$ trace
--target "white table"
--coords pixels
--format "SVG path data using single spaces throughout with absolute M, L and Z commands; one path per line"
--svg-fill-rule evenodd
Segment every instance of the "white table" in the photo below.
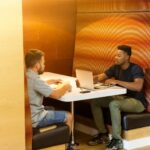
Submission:
M 71 111 L 73 116 L 74 117 L 74 101 L 78 101 L 83 100 L 93 99 L 97 98 L 110 96 L 117 95 L 125 94 L 127 91 L 126 89 L 118 86 L 114 86 L 106 88 L 99 89 L 91 91 L 88 93 L 80 93 L 81 89 L 76 86 L 76 79 L 77 78 L 64 75 L 57 74 L 55 73 L 45 72 L 40 76 L 42 80 L 56 79 L 61 79 L 65 81 L 69 81 L 72 86 L 72 90 L 71 92 L 67 92 L 65 95 L 60 98 L 60 101 L 67 102 L 71 102 Z M 74 122 L 72 124 L 72 144 L 74 144 Z M 73 120 L 75 119 L 73 117 Z

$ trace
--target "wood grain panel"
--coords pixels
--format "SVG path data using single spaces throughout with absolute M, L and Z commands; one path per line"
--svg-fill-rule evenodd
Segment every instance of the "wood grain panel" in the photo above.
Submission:
M 123 132 L 123 137 L 124 139 L 129 141 L 142 138 L 147 137 L 149 137 L 150 133 L 149 135 L 150 131 L 150 127 L 148 126 L 149 127 L 144 127 L 136 129 L 134 129 L 126 131 Z
M 24 49 L 27 50 L 31 48 L 35 48 L 40 49 L 44 51 L 46 56 L 46 71 L 50 71 L 58 73 L 66 74 L 71 75 L 72 71 L 72 65 L 74 49 L 75 34 L 76 16 L 76 5 L 75 0 L 42 0 L 33 0 L 31 1 L 27 0 L 23 0 L 23 8 L 24 36 Z
M 98 12 L 126 12 L 145 11 L 149 11 L 150 9 L 150 1 L 148 0 L 77 0 L 77 12 L 80 13 L 93 12 L 91 13 Z
M 32 150 L 32 129 L 31 116 L 31 112 L 30 108 L 29 99 L 27 91 L 27 83 L 26 74 L 25 75 L 25 138 L 26 150 Z M 26 70 L 24 71 L 26 72 Z
M 135 13 L 129 14 L 111 13 L 107 14 L 97 13 L 97 15 L 91 14 L 78 14 L 78 22 L 76 38 L 75 53 L 74 64 L 74 68 L 81 68 L 94 71 L 94 73 L 98 73 L 102 72 L 111 65 L 113 64 L 114 59 L 116 52 L 116 47 L 121 44 L 125 44 L 130 45 L 133 49 L 133 54 L 130 60 L 140 65 L 145 68 L 150 68 L 150 47 L 149 45 L 150 41 L 149 36 L 150 38 L 150 28 L 149 23 L 150 17 L 150 13 Z
M 24 113 L 25 115 L 24 102 L 24 79 L 23 50 L 23 46 L 22 17 L 22 0 L 6 0 L 4 1 L 0 1 L 0 49 L 1 47 L 0 54 L 0 109 L 0 150 L 25 150 L 25 120 Z

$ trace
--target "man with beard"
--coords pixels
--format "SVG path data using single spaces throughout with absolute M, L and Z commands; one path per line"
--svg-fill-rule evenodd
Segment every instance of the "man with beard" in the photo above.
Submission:
M 112 139 L 108 144 L 106 147 L 106 150 L 118 149 L 122 149 L 123 145 L 122 143 L 121 132 L 121 112 L 134 112 L 139 113 L 145 110 L 146 105 L 146 101 L 142 89 L 143 89 L 144 77 L 143 69 L 138 65 L 130 62 L 131 51 L 131 47 L 126 45 L 121 45 L 117 47 L 117 52 L 115 58 L 115 64 L 103 73 L 96 76 L 95 75 L 95 80 L 97 77 L 97 80 L 101 81 L 105 81 L 106 84 L 116 85 L 124 87 L 127 89 L 127 94 L 123 95 L 109 97 L 97 99 L 91 101 L 91 107 L 94 119 L 95 122 L 99 132 L 99 134 L 94 137 L 87 143 L 91 146 L 92 146 L 103 143 L 108 142 L 108 134 L 104 124 L 103 116 L 102 111 L 102 107 L 109 107 L 111 116 L 112 128 Z
M 40 79 L 39 75 L 43 73 L 44 72 L 45 64 L 44 54 L 42 51 L 34 49 L 32 49 L 27 52 L 25 56 L 25 62 L 27 70 L 27 74 L 26 72 L 27 77 L 28 89 L 28 93 L 30 104 L 31 111 L 32 117 L 32 126 L 35 127 L 44 127 L 55 123 L 59 123 L 64 122 L 69 126 L 71 132 L 72 118 L 72 117 L 71 113 L 64 111 L 45 110 L 43 104 L 43 97 L 48 97 L 56 99 L 58 99 L 68 91 L 71 91 L 71 85 L 60 80 L 50 80 L 46 82 Z M 52 88 L 48 85 L 51 84 L 57 84 L 56 88 Z

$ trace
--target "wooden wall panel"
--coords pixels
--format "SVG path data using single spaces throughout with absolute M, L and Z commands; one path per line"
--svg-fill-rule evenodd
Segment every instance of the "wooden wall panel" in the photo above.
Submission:
M 150 0 L 138 0 L 138 2 L 135 0 L 92 0 L 77 0 L 77 16 L 76 37 L 75 50 L 74 65 L 74 69 L 77 68 L 93 69 L 94 73 L 103 72 L 109 66 L 113 63 L 113 58 L 115 54 L 115 50 L 118 44 L 130 44 L 133 48 L 133 55 L 132 60 L 141 65 L 145 68 L 149 68 L 150 66 L 149 64 L 150 48 L 148 43 L 150 42 L 149 38 L 150 34 L 150 20 L 149 22 L 150 16 Z
M 110 13 L 106 14 L 106 13 L 86 14 L 78 14 L 77 23 L 77 27 L 76 42 L 75 49 L 74 68 L 84 68 L 88 70 L 93 70 L 95 74 L 102 72 L 112 64 L 113 64 L 115 54 L 117 46 L 121 44 L 126 44 L 130 45 L 133 49 L 133 54 L 130 61 L 137 63 L 145 68 L 150 68 L 150 45 L 149 47 L 150 39 L 150 25 L 149 27 L 150 13 L 148 12 L 146 13 L 129 13 L 131 14 L 123 13 Z
M 0 1 L 0 120 L 0 150 L 25 150 L 25 120 L 24 113 L 25 115 L 24 102 L 24 75 L 23 52 L 23 42 L 22 19 L 22 0 L 7 0 L 3 1 Z
M 31 0 L 23 0 L 23 5 L 24 39 L 24 47 L 25 51 L 26 51 L 31 48 L 35 48 L 40 49 L 44 51 L 46 55 L 46 71 L 50 71 L 58 73 L 71 75 L 72 71 L 72 65 L 74 50 L 75 33 L 76 19 L 76 4 L 75 0 Z
M 135 11 L 133 12 L 142 11 L 149 11 L 150 7 L 150 1 L 148 0 L 77 0 L 77 12 L 84 13 L 88 12 L 86 13 L 92 12 L 90 13 L 99 12 L 131 12 Z

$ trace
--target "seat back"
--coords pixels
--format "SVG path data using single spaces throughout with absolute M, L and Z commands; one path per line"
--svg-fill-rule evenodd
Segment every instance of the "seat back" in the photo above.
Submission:
M 150 112 L 150 69 L 145 69 L 145 77 L 144 90 L 146 99 L 148 103 L 147 111 Z
M 31 113 L 28 94 L 27 90 L 28 92 L 27 87 L 27 82 L 26 75 L 24 75 L 25 79 L 24 78 L 25 82 L 25 137 L 26 149 L 28 150 L 32 150 L 32 128 L 31 117 Z

